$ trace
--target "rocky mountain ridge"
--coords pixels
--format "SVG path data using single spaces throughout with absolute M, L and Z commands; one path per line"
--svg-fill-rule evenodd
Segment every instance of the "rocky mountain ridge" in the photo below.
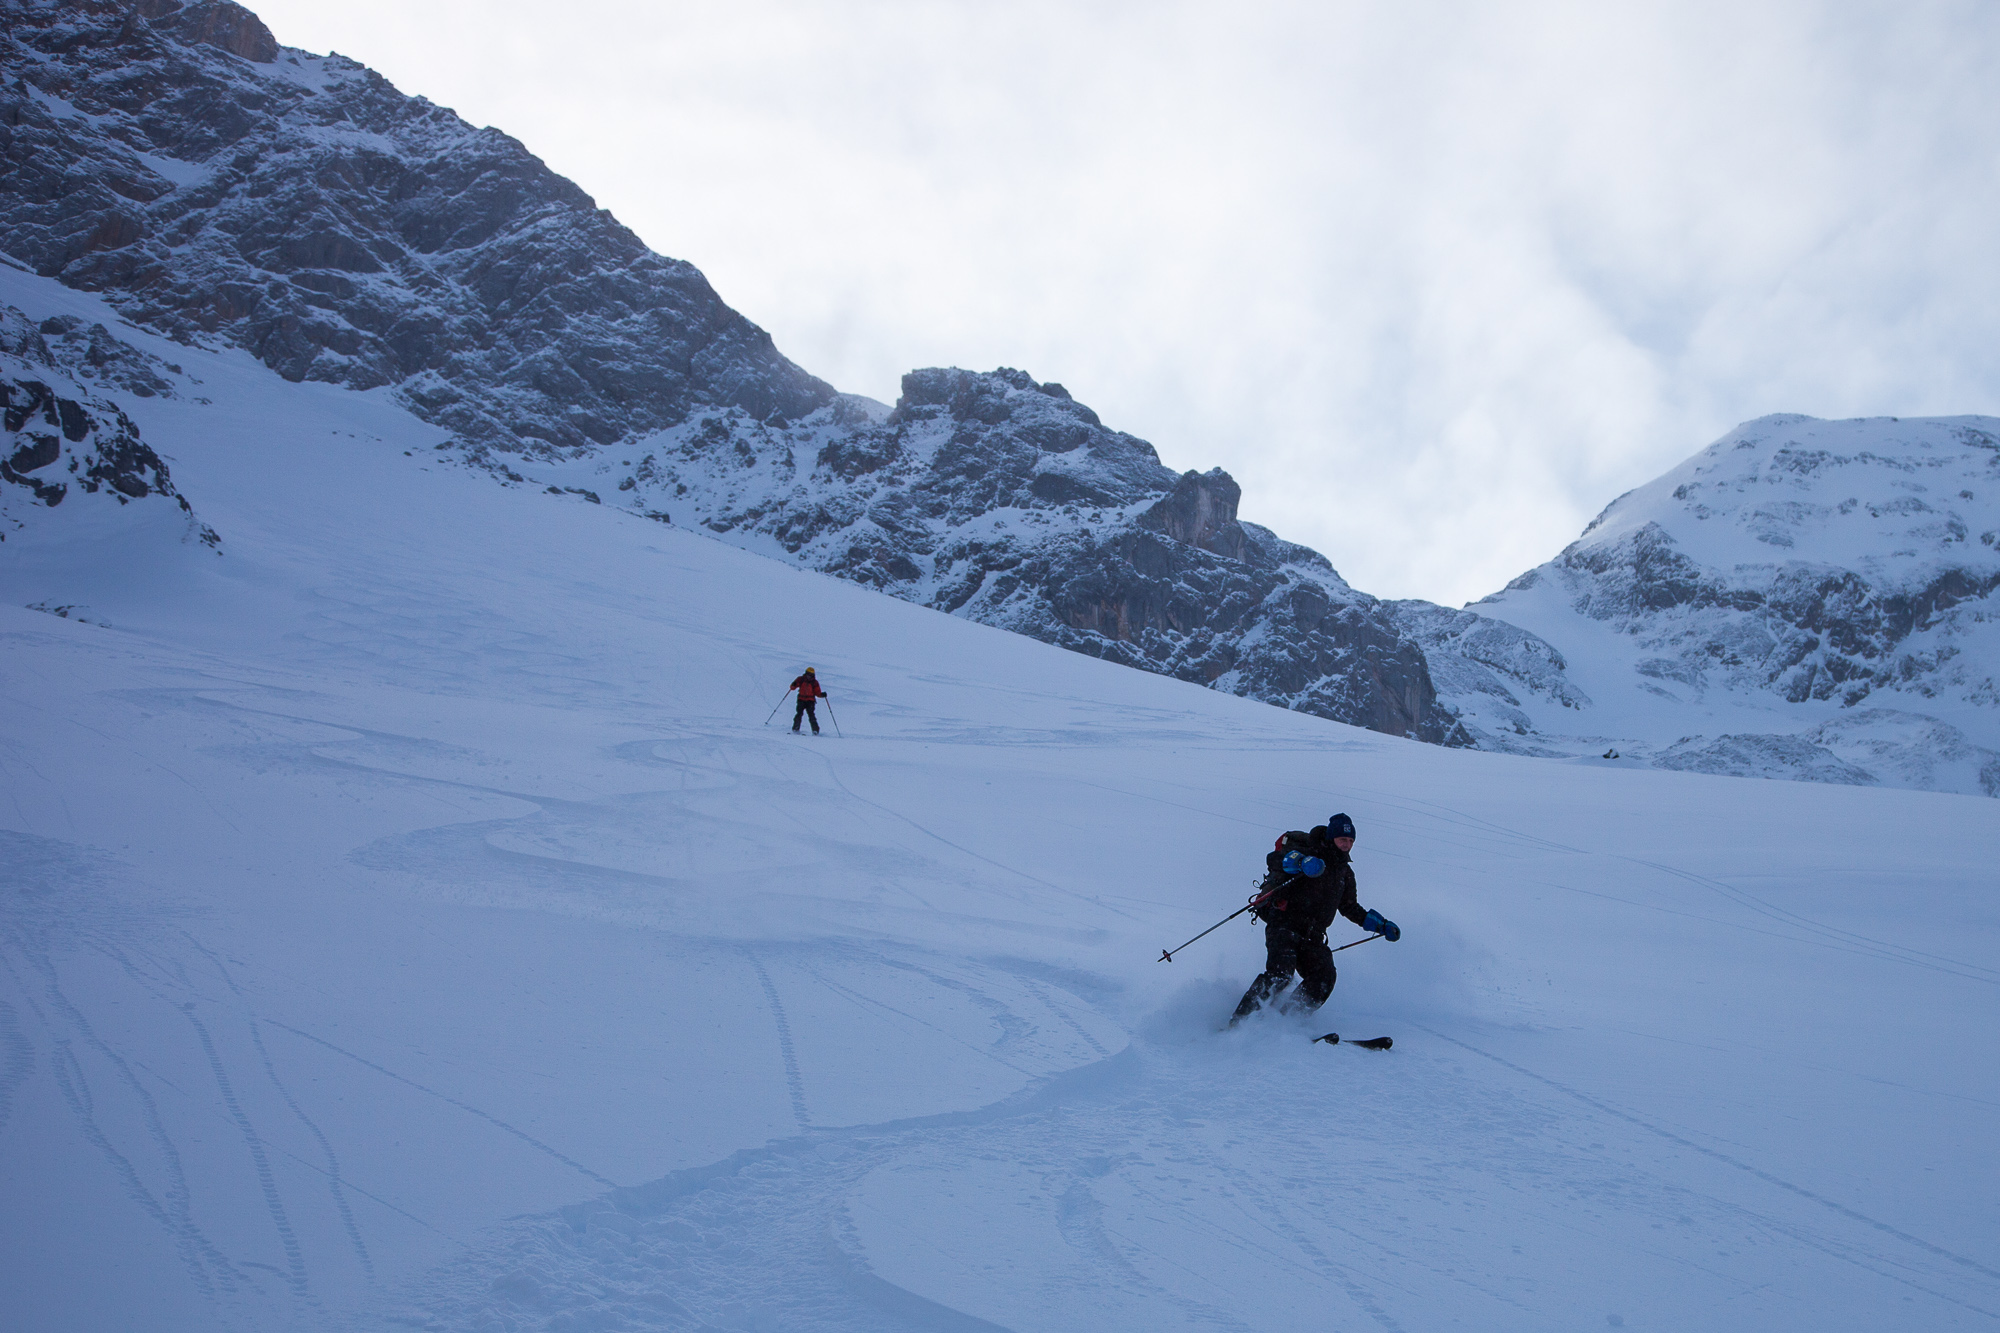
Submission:
M 915 371 L 893 414 L 841 396 L 779 355 L 764 332 L 724 305 L 692 265 L 658 256 L 513 139 L 398 91 L 358 63 L 284 48 L 250 12 L 223 0 L 0 0 L 0 248 L 36 272 L 101 295 L 133 323 L 198 347 L 243 347 L 285 378 L 389 390 L 418 417 L 453 431 L 461 455 L 508 482 L 595 496 L 595 488 L 544 475 L 594 469 L 608 453 L 647 455 L 623 499 L 647 515 L 698 514 L 710 529 L 925 604 L 1152 670 L 1421 740 L 1462 744 L 1464 736 L 1438 708 L 1421 652 L 1315 554 L 1236 521 L 1237 486 L 1223 473 L 1176 478 L 1146 443 L 1104 429 L 1091 411 L 1016 372 Z
M 1348 586 L 1321 555 L 1239 519 L 1240 488 L 1225 471 L 1174 473 L 1147 442 L 1108 428 L 1061 386 L 1005 368 L 987 374 L 945 368 L 911 372 L 894 409 L 850 396 L 792 423 L 758 423 L 741 412 L 709 414 L 616 451 L 620 466 L 588 458 L 573 465 L 521 464 L 539 485 L 616 496 L 616 503 L 703 527 L 727 539 L 933 607 L 1103 658 L 1393 734 L 1444 744 L 1467 743 L 1449 715 L 1439 710 L 1423 656 L 1389 621 L 1377 600 Z
M 129 323 L 209 352 L 240 347 L 286 378 L 382 391 L 453 436 L 441 453 L 521 485 L 681 524 L 926 605 L 1122 663 L 1401 736 L 1600 762 L 2000 794 L 1992 609 L 1996 520 L 1986 479 L 2000 424 L 1979 419 L 1869 424 L 1766 417 L 1614 504 L 1563 554 L 1471 608 L 1380 601 L 1348 586 L 1324 558 L 1239 517 L 1240 489 L 1223 470 L 1173 472 L 1148 443 L 1110 428 L 1060 386 L 1011 371 L 913 370 L 894 407 L 838 393 L 781 356 L 763 331 L 726 306 L 691 265 L 657 255 L 513 139 L 399 91 L 354 61 L 284 48 L 250 12 L 224 0 L 0 0 L 0 251 L 30 271 L 100 296 Z M 0 371 L 22 413 L 0 465 L 0 503 L 18 532 L 80 494 L 112 506 L 169 499 L 212 544 L 117 400 L 192 393 L 193 378 L 96 322 L 9 311 L 0 316 Z M 68 437 L 65 412 L 91 421 L 83 439 Z

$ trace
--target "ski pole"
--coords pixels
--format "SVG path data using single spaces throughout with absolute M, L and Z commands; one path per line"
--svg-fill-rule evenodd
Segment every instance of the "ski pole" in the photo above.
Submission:
M 767 716 L 765 725 L 767 725 L 776 715 L 789 695 L 789 688 L 775 706 L 770 715 Z
M 1238 909 L 1188 941 L 1172 950 L 1163 950 L 1160 961 L 1172 961 L 1172 955 L 1182 950 L 1214 930 L 1256 905 L 1255 900 Z
M 1188 941 L 1172 950 L 1163 950 L 1160 961 L 1172 961 L 1172 954 L 1182 950 L 1243 912 L 1255 906 L 1270 895 L 1266 894 L 1251 902 Z M 1335 953 L 1385 937 L 1379 934 L 1371 934 L 1347 944 L 1331 949 L 1328 953 Z
M 838 738 L 844 738 L 840 729 L 829 697 L 825 697 L 829 711 L 829 717 L 833 724 Z

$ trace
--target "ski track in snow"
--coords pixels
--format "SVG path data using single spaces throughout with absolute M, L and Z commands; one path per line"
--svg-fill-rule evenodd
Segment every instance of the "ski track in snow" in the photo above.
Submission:
M 0 998 L 0 1043 L 4 1043 L 6 1053 L 4 1066 L 0 1066 L 0 1132 L 4 1130 L 13 1113 L 15 1095 L 34 1067 L 34 1050 L 21 1028 L 18 1012 L 12 1003 Z
M 610 1326 L 676 1328 L 924 1329 L 1017 1327 L 961 1311 L 888 1281 L 871 1270 L 850 1211 L 853 1193 L 871 1176 L 921 1162 L 979 1160 L 1031 1163 L 1060 1213 L 1059 1231 L 1073 1255 L 1105 1264 L 1126 1304 L 1175 1311 L 1174 1327 L 1248 1328 L 1269 1326 L 1176 1292 L 1132 1265 L 1146 1247 L 1107 1223 L 1092 1185 L 1141 1138 L 1168 1133 L 1196 1098 L 1172 1092 L 1202 1063 L 1187 1052 L 1153 1048 L 1062 1075 L 1041 1089 L 974 1112 L 915 1122 L 816 1131 L 718 1165 L 534 1219 L 450 1276 L 450 1301 L 423 1310 L 450 1327 L 508 1326 L 531 1316 Z M 1686 1152 L 1720 1162 L 1771 1189 L 1749 1203 L 1674 1184 L 1668 1170 L 1622 1183 L 1675 1212 L 1696 1209 L 1752 1233 L 1785 1237 L 1832 1259 L 1990 1320 L 1993 1312 L 1929 1283 L 1916 1257 L 1877 1250 L 1866 1241 L 1868 1231 L 1991 1280 L 2000 1274 L 1441 1031 L 1419 1029 Z M 1386 1330 L 1410 1327 L 1381 1304 L 1380 1263 L 1393 1260 L 1427 1270 L 1440 1284 L 1468 1286 L 1512 1316 L 1489 1326 L 1540 1327 L 1544 1315 L 1501 1287 L 1468 1278 L 1416 1246 L 1391 1244 L 1362 1227 L 1333 1223 L 1344 1253 L 1311 1239 L 1318 1208 L 1341 1194 L 1339 1170 L 1311 1172 L 1303 1209 L 1274 1194 L 1247 1193 L 1248 1207 L 1226 1210 L 1205 1226 L 1209 1244 L 1244 1261 L 1258 1258 Z M 1218 1181 L 1240 1180 L 1262 1155 L 1198 1150 L 1161 1158 L 1169 1188 L 1193 1168 Z M 1785 1215 L 1785 1196 L 1806 1200 L 1854 1226 L 1841 1233 Z M 1257 1124 L 1241 1093 L 1199 1109 L 1219 1121 Z M 1133 1190 L 1165 1216 L 1180 1214 L 1186 1200 L 1140 1184 Z M 1303 1048 L 1303 1033 L 1288 1033 L 1289 1049 Z
M 257 1021 L 243 993 L 221 958 L 184 930 L 183 937 L 210 962 L 239 1004 L 263 1071 L 286 1105 L 314 1138 L 324 1155 L 328 1188 L 356 1256 L 364 1271 L 372 1277 L 375 1269 L 344 1190 L 338 1156 L 323 1131 L 307 1114 L 281 1079 L 263 1042 Z
M 202 1046 L 223 1102 L 242 1136 L 245 1146 L 253 1160 L 264 1200 L 288 1261 L 289 1281 L 295 1293 L 302 1298 L 310 1294 L 304 1257 L 286 1211 L 261 1140 L 232 1088 L 225 1065 L 217 1052 L 208 1028 L 194 1013 L 191 1003 L 183 1006 Z
M 43 1021 L 53 1046 L 51 1070 L 81 1135 L 111 1166 L 128 1197 L 170 1235 L 195 1288 L 222 1307 L 251 1280 L 226 1257 L 192 1217 L 192 1191 L 178 1146 L 168 1131 L 155 1098 L 136 1075 L 127 1059 L 99 1037 L 90 1022 L 65 994 L 45 944 L 24 931 L 10 930 L 6 935 L 8 946 L 38 974 L 49 1007 Z M 106 1130 L 88 1071 L 76 1050 L 79 1043 L 113 1073 L 113 1087 L 129 1095 L 140 1116 L 150 1152 L 142 1163 L 133 1152 L 122 1151 Z M 165 1175 L 164 1189 L 157 1195 L 141 1176 L 141 1164 Z M 19 985 L 20 977 L 9 958 L 7 966 Z
M 1776 1188 L 1812 1202 L 1846 1218 L 2000 1284 L 2000 1271 L 1910 1234 L 1720 1150 L 1697 1143 L 1643 1118 L 1444 1032 L 1424 1027 L 1431 1035 L 1501 1065 L 1515 1073 L 1545 1085 L 1596 1110 L 1658 1136 L 1684 1150 L 1707 1156 Z M 1839 1248 L 1830 1248 L 1794 1229 L 1791 1234 L 1878 1274 L 1889 1277 L 1988 1318 L 2000 1320 L 2000 1313 L 1973 1305 L 1914 1282 L 1891 1270 L 1898 1265 L 1873 1266 Z
M 770 1007 L 783 1063 L 786 1083 L 794 1118 L 801 1131 L 810 1129 L 810 1119 L 806 1105 L 803 1081 L 800 1073 L 791 1030 L 782 1002 L 766 968 L 754 951 L 746 948 L 743 953 L 755 972 Z
M 183 349 L 223 411 L 181 399 L 131 408 L 225 545 L 222 555 L 70 505 L 0 547 L 0 790 L 0 1187 L 0 1287 L 22 1325 L 87 1329 L 793 1330 L 1554 1329 L 1992 1329 L 2000 1304 L 1991 1114 L 2000 1099 L 1990 859 L 2000 802 L 1454 754 L 1359 732 L 1056 651 L 599 507 L 550 501 L 440 463 L 430 434 L 375 398 L 279 381 L 247 360 Z M 1156 955 L 1239 905 L 1273 835 L 1342 808 L 1358 819 L 1361 898 L 1404 926 L 1404 941 L 1344 954 L 1334 1000 L 1308 1024 L 1271 1016 L 1216 1032 L 1263 955 L 1253 927 L 1222 929 L 1170 965 Z M 799 740 L 759 721 L 806 660 L 833 684 L 846 737 Z M 39 312 L 109 318 L 94 298 L 8 271 Z M 1388 1054 L 1308 1042 L 1327 1029 L 1395 1035 Z M 88 622 L 20 609 L 35 603 L 89 607 Z
M 458 1099 L 432 1089 L 311 1033 L 273 1020 L 271 1025 L 313 1043 L 386 1077 L 442 1102 L 490 1124 L 597 1184 L 610 1187 L 613 1182 L 524 1131 L 489 1113 Z

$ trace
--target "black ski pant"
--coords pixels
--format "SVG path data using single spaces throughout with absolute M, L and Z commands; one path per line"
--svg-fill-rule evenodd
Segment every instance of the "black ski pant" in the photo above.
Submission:
M 1280 1007 L 1287 1012 L 1311 1012 L 1325 1003 L 1336 985 L 1337 971 L 1323 936 L 1310 940 L 1276 923 L 1266 923 L 1267 961 L 1265 971 L 1255 979 L 1238 1004 L 1232 1021 L 1240 1020 L 1262 1007 L 1290 985 L 1295 971 L 1302 984 Z
M 816 735 L 820 730 L 816 717 L 816 700 L 800 698 L 797 702 L 792 728 L 795 733 L 800 730 L 801 719 L 810 720 L 812 730 Z

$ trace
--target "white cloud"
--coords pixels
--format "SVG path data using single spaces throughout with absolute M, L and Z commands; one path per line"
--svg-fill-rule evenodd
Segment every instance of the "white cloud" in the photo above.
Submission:
M 1150 438 L 1174 467 L 1227 466 L 1245 485 L 1244 515 L 1325 551 L 1359 588 L 1456 602 L 1490 591 L 1564 545 L 1598 507 L 1746 418 L 1777 410 L 1833 415 L 2000 411 L 2000 268 L 1991 243 L 2000 12 L 1975 4 L 1473 4 L 1336 0 L 1275 4 L 674 3 L 267 0 L 255 6 L 284 42 L 356 56 L 412 91 L 518 136 L 663 252 L 694 262 L 795 360 L 845 389 L 893 399 L 901 371 L 925 364 L 1013 365 L 1066 384 L 1111 424 Z

